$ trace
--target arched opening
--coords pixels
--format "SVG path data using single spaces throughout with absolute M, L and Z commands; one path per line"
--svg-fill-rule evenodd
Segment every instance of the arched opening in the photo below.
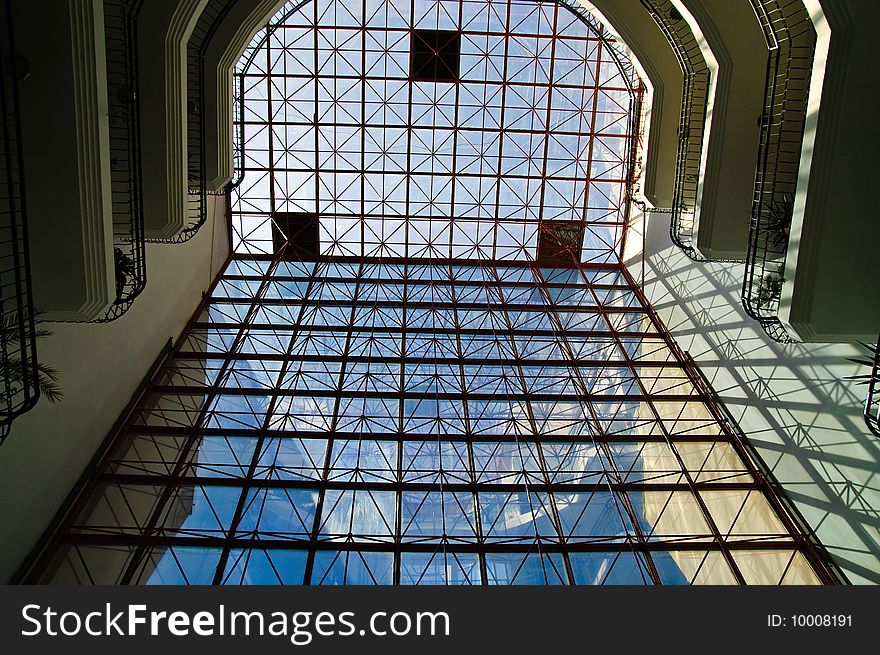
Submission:
M 300 584 L 561 584 L 816 583 L 833 579 L 620 261 L 633 159 L 634 79 L 613 55 L 611 40 L 586 17 L 551 2 L 418 2 L 403 15 L 397 2 L 362 3 L 359 10 L 328 0 L 285 8 L 255 41 L 241 70 L 240 161 L 233 220 L 236 256 L 214 287 L 57 540 L 51 564 L 36 568 L 39 579 L 133 583 Z
M 638 112 L 638 79 L 611 35 L 582 9 L 553 2 L 462 2 L 449 3 L 329 2 L 287 4 L 252 41 L 238 65 L 239 107 L 235 117 L 239 146 L 236 175 L 240 180 L 233 199 L 233 247 L 237 253 L 273 255 L 273 230 L 296 229 L 289 220 L 318 223 L 304 233 L 314 242 L 307 247 L 324 256 L 536 261 L 561 256 L 587 263 L 616 263 L 620 258 L 634 158 L 632 143 Z M 436 54 L 430 74 L 418 69 L 419 48 Z M 437 74 L 436 61 L 447 71 L 445 77 Z

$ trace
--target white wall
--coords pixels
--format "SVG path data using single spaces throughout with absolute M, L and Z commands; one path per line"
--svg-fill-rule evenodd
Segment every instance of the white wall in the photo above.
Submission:
M 646 294 L 682 349 L 688 351 L 749 439 L 753 443 L 821 540 L 854 583 L 880 583 L 880 445 L 861 419 L 866 387 L 844 378 L 869 371 L 846 360 L 862 355 L 854 344 L 779 344 L 768 338 L 757 324 L 746 316 L 740 303 L 742 263 L 694 263 L 669 242 L 669 216 L 656 214 L 651 217 L 644 242 L 646 258 L 635 257 L 627 262 L 637 281 L 643 277 Z M 643 236 L 640 219 L 630 237 L 634 246 Z
M 876 243 L 880 243 L 880 225 L 872 197 L 879 169 L 875 146 L 880 140 L 880 124 L 876 116 L 876 27 L 880 22 L 880 4 L 874 0 L 821 0 L 824 19 L 817 24 L 820 50 L 828 48 L 825 74 L 813 76 L 801 164 L 799 190 L 806 185 L 806 196 L 796 198 L 786 261 L 786 278 L 793 282 L 783 285 L 779 317 L 806 341 L 827 341 L 875 340 L 880 325 L 880 303 L 878 299 Z M 817 21 L 817 0 L 804 0 Z
M 103 324 L 52 323 L 43 325 L 54 333 L 37 344 L 40 361 L 57 368 L 65 398 L 55 406 L 42 399 L 33 410 L 16 420 L 0 451 L 0 512 L 5 524 L 0 539 L 0 580 L 10 579 L 50 522 L 167 341 L 178 336 L 228 254 L 224 197 L 209 196 L 209 220 L 193 238 L 185 244 L 147 244 L 147 286 L 127 313 L 115 321 Z
M 759 136 L 758 120 L 763 111 L 764 89 L 768 52 L 761 27 L 749 2 L 722 0 L 682 0 L 697 20 L 702 34 L 696 34 L 702 48 L 711 48 L 711 54 L 703 54 L 716 69 L 712 73 L 715 95 L 709 102 L 707 122 L 711 125 L 706 148 L 705 175 L 701 183 L 701 205 L 696 226 L 698 247 L 705 256 L 712 258 L 744 259 L 747 247 Z

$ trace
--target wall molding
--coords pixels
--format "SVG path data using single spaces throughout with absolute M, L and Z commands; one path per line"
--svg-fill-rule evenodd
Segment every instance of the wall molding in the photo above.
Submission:
M 207 0 L 181 0 L 174 10 L 164 42 L 164 61 L 166 74 L 165 113 L 165 126 L 167 157 L 166 178 L 167 204 L 167 224 L 158 234 L 151 230 L 153 238 L 173 238 L 189 224 L 188 210 L 189 190 L 187 120 L 188 115 L 187 98 L 187 43 Z
M 826 171 L 830 163 L 814 156 L 815 152 L 831 151 L 839 128 L 838 116 L 846 98 L 842 91 L 849 73 L 849 54 L 852 47 L 855 18 L 851 8 L 844 3 L 813 0 L 803 0 L 816 31 L 816 45 L 812 71 L 796 193 L 785 265 L 784 277 L 792 282 L 783 285 L 778 314 L 781 324 L 804 341 L 841 340 L 841 335 L 828 335 L 827 339 L 812 326 L 812 312 L 820 258 L 821 235 L 815 233 L 804 241 L 806 222 L 814 227 L 822 225 L 827 214 L 828 182 Z
M 212 75 L 216 90 L 216 119 L 212 130 L 202 136 L 207 139 L 212 133 L 216 135 L 215 152 L 211 152 L 210 145 L 206 143 L 206 185 L 208 189 L 216 190 L 222 188 L 233 178 L 233 73 L 234 67 L 255 35 L 280 8 L 286 4 L 286 0 L 260 0 L 240 23 L 220 56 L 217 67 L 205 71 L 206 79 Z
M 70 20 L 72 77 L 73 81 L 77 171 L 79 191 L 79 212 L 82 228 L 83 267 L 85 282 L 83 303 L 77 310 L 47 311 L 44 320 L 75 320 L 88 321 L 103 315 L 113 300 L 115 288 L 115 275 L 113 263 L 113 231 L 110 189 L 109 127 L 104 39 L 103 4 L 101 0 L 68 0 Z
M 716 213 L 720 175 L 716 173 L 722 165 L 724 146 L 724 136 L 723 127 L 726 122 L 732 76 L 733 59 L 707 8 L 701 2 L 690 2 L 686 8 L 680 0 L 671 0 L 687 21 L 693 32 L 710 72 L 710 77 L 700 175 L 700 181 L 695 212 L 693 240 L 697 248 L 707 257 L 719 257 L 711 248 L 700 247 L 700 228 L 711 233 Z M 734 257 L 742 257 L 744 253 L 734 253 Z

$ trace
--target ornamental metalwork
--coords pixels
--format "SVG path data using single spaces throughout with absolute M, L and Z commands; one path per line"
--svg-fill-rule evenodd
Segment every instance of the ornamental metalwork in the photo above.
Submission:
M 871 368 L 867 381 L 868 389 L 865 403 L 864 416 L 866 424 L 875 436 L 880 437 L 880 338 L 879 336 L 876 345 L 869 351 L 871 354 L 871 358 L 868 363 Z
M 136 19 L 141 0 L 108 0 L 103 4 L 107 79 L 108 125 L 110 164 L 110 191 L 112 211 L 115 294 L 108 310 L 97 322 L 116 320 L 129 309 L 146 284 L 146 254 L 141 177 L 139 106 L 137 95 L 137 78 Z
M 709 98 L 711 73 L 696 37 L 684 18 L 670 0 L 640 0 L 642 4 L 661 30 L 672 48 L 683 76 L 682 102 L 679 120 L 678 145 L 671 212 L 670 238 L 690 258 L 696 261 L 708 261 L 697 248 L 695 231 L 703 163 L 703 148 L 706 135 L 706 122 Z
M 5 438 L 14 419 L 32 408 L 39 398 L 39 372 L 36 351 L 36 337 L 31 284 L 20 128 L 18 102 L 19 64 L 15 55 L 10 4 L 4 0 L 0 4 L 0 123 L 0 322 L 0 414 L 0 444 Z
M 208 196 L 226 194 L 231 184 L 219 189 L 208 189 L 207 182 L 205 143 L 202 137 L 207 128 L 203 109 L 205 80 L 205 53 L 216 31 L 228 14 L 236 0 L 207 0 L 200 12 L 187 43 L 186 68 L 186 129 L 188 190 L 186 216 L 186 225 L 172 238 L 152 238 L 147 241 L 159 243 L 184 243 L 193 238 L 208 220 Z
M 816 41 L 816 31 L 803 3 L 782 2 L 778 0 L 752 0 L 752 4 L 763 30 L 768 49 L 768 56 L 764 104 L 760 124 L 759 152 L 742 294 L 743 305 L 748 315 L 757 320 L 772 339 L 782 342 L 797 341 L 787 331 L 778 317 L 779 307 L 786 278 L 786 261 L 796 198 L 812 67 Z

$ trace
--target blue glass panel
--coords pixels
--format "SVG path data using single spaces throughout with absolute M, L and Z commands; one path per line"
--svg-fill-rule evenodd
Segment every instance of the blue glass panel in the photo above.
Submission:
M 569 560 L 576 585 L 648 585 L 652 584 L 643 556 L 630 551 L 619 552 L 575 552 L 569 554 Z
M 147 567 L 155 566 L 141 584 L 154 585 L 206 585 L 212 583 L 221 552 L 220 548 L 192 547 L 177 546 L 166 548 L 157 547 L 150 553 Z
M 232 585 L 299 585 L 303 584 L 308 551 L 304 550 L 258 549 L 232 549 L 223 576 L 223 584 Z
M 393 554 L 389 552 L 331 551 L 320 550 L 315 553 L 313 570 L 310 584 L 317 585 L 387 585 L 392 583 L 392 576 Z
M 493 585 L 558 585 L 569 584 L 562 555 L 558 553 L 486 553 L 487 583 Z
M 406 552 L 401 554 L 401 563 L 400 584 L 405 585 L 472 585 L 481 583 L 478 557 L 477 553 L 440 552 L 434 553 Z

